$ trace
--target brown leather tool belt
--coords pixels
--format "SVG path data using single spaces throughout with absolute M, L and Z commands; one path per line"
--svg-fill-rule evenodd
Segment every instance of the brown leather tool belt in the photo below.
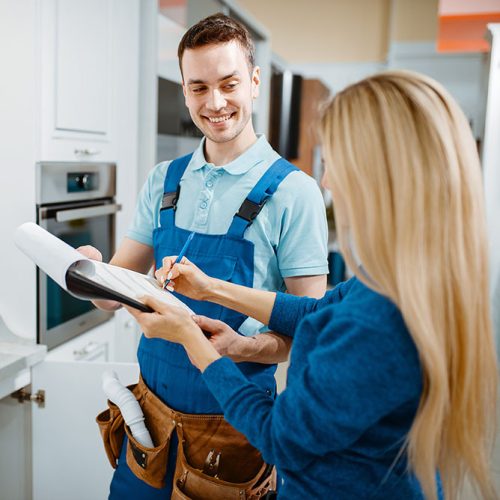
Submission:
M 129 386 L 136 397 L 144 413 L 146 425 L 156 446 L 152 448 L 146 448 L 134 439 L 117 406 L 108 401 L 108 408 L 96 417 L 104 443 L 105 451 L 112 466 L 116 469 L 125 433 L 128 437 L 126 456 L 128 466 L 137 477 L 153 487 L 160 488 L 165 485 L 169 449 L 172 433 L 176 431 L 178 438 L 178 445 L 172 494 L 171 499 L 212 500 L 257 499 L 276 487 L 276 473 L 274 468 L 264 462 L 259 451 L 252 446 L 243 435 L 224 420 L 223 415 L 209 415 L 187 414 L 175 411 L 163 403 L 146 385 L 141 377 L 138 384 Z

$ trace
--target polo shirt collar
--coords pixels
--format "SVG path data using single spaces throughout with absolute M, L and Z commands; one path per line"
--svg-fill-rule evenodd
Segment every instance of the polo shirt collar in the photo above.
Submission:
M 240 175 L 245 173 L 271 155 L 273 151 L 263 134 L 259 134 L 256 142 L 233 161 L 225 165 L 218 167 L 233 175 Z M 205 138 L 203 138 L 194 153 L 190 162 L 189 168 L 192 172 L 203 168 L 207 166 L 214 168 L 213 164 L 207 162 L 204 155 L 204 150 Z

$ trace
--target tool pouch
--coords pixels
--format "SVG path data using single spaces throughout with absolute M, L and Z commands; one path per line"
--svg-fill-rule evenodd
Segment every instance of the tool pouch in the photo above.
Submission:
M 276 486 L 276 475 L 274 467 L 265 464 L 260 453 L 247 441 L 245 437 L 231 426 L 220 416 L 203 416 L 205 419 L 197 419 L 196 416 L 183 415 L 181 423 L 177 423 L 177 432 L 179 439 L 177 458 L 172 495 L 171 499 L 210 500 L 232 500 L 257 499 Z
M 117 406 L 108 400 L 108 409 L 102 412 L 96 417 L 96 421 L 99 427 L 103 441 L 106 454 L 110 463 L 113 468 L 116 468 L 122 445 L 124 436 L 124 423 L 123 418 L 119 409 Z
M 127 464 L 131 470 L 137 477 L 153 487 L 160 488 L 165 487 L 165 479 L 171 435 L 176 426 L 168 412 L 164 412 L 164 405 L 147 387 L 141 378 L 138 384 L 131 389 L 140 405 L 145 418 L 145 424 L 149 431 L 155 447 L 147 448 L 134 438 L 129 428 L 125 425 L 125 432 L 128 438 L 127 443 L 126 458 Z
M 116 468 L 123 442 L 124 435 L 127 435 L 126 461 L 128 466 L 137 477 L 153 487 L 158 488 L 164 487 L 172 431 L 176 430 L 178 437 L 178 448 L 171 499 L 210 500 L 257 499 L 276 487 L 276 475 L 274 467 L 265 464 L 259 451 L 252 446 L 245 437 L 224 420 L 223 415 L 195 415 L 176 412 L 163 403 L 146 385 L 140 377 L 139 384 L 127 387 L 133 392 L 141 407 L 145 418 L 145 423 L 156 447 L 148 448 L 139 443 L 132 435 L 129 428 L 125 424 L 117 406 L 108 401 L 108 409 L 98 415 L 96 419 L 101 431 L 106 452 L 112 466 Z

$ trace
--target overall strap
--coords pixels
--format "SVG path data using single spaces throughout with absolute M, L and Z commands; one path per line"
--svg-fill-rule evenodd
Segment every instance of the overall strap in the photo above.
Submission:
M 192 157 L 193 153 L 189 154 L 172 161 L 168 167 L 164 183 L 164 190 L 160 212 L 160 224 L 162 227 L 166 227 L 168 223 L 174 224 L 174 216 L 177 204 L 180 194 L 180 181 Z
M 253 222 L 267 201 L 275 192 L 282 181 L 292 172 L 299 169 L 283 158 L 278 158 L 268 169 L 259 180 L 243 202 L 238 211 L 234 216 L 227 234 L 233 236 L 242 238 L 246 230 Z

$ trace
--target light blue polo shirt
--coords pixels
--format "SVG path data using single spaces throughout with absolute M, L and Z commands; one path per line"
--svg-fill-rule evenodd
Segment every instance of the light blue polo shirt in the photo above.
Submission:
M 327 226 L 324 202 L 316 181 L 301 171 L 290 173 L 282 182 L 277 190 L 245 233 L 245 238 L 255 244 L 253 288 L 277 291 L 285 291 L 284 277 L 328 274 L 327 253 Z M 181 190 L 175 217 L 175 224 L 182 229 L 208 234 L 226 234 L 233 217 L 248 194 L 264 173 L 280 156 L 269 144 L 264 136 L 259 136 L 258 140 L 238 158 L 226 165 L 217 167 L 207 162 L 204 156 L 204 138 L 196 150 L 181 180 Z M 165 178 L 170 160 L 158 164 L 151 172 L 139 195 L 138 202 L 133 222 L 127 233 L 127 237 L 153 247 L 153 230 L 160 226 L 159 216 Z M 240 333 L 253 334 L 262 325 L 249 318 L 240 328 Z

